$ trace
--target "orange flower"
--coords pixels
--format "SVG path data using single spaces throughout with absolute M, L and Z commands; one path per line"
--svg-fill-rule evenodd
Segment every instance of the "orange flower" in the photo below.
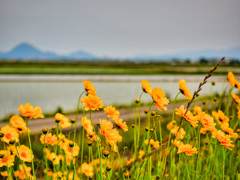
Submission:
M 84 81 L 83 82 L 84 88 L 86 91 L 90 89 L 91 83 L 91 82 L 86 80 Z
M 167 125 L 167 129 L 170 130 L 172 127 L 173 129 L 176 123 L 176 121 L 174 119 L 173 121 L 168 123 Z
M 7 126 L 2 127 L 0 131 L 3 135 L 4 134 L 3 138 L 1 138 L 1 140 L 9 144 L 10 141 L 13 140 L 16 142 L 20 141 L 19 140 L 19 134 L 18 134 L 16 129 L 12 127 L 9 126 L 9 125 L 5 125 Z
M 70 148 L 69 144 L 69 143 L 65 145 L 64 148 L 65 153 L 70 156 L 74 156 L 74 157 L 78 155 L 79 153 L 79 147 L 75 142 L 72 148 L 71 146 Z M 67 142 L 71 142 L 73 141 L 69 141 Z
M 88 91 L 87 89 L 87 94 L 90 95 L 90 94 L 94 96 L 98 95 L 97 94 L 95 90 L 95 86 L 91 85 L 90 84 Z
M 31 167 L 27 167 L 24 163 L 24 168 L 21 164 L 19 167 L 19 170 L 15 171 L 15 176 L 22 180 L 27 179 L 33 179 L 32 175 L 31 174 Z M 26 175 L 25 173 L 26 171 Z M 26 176 L 27 174 L 27 178 Z
M 105 120 L 100 120 L 100 134 L 104 135 L 106 138 L 107 142 L 111 145 L 112 145 L 116 142 L 120 142 L 122 141 L 122 137 L 120 136 L 118 131 L 115 129 L 111 129 L 113 128 L 113 124 L 109 121 Z
M 182 128 L 181 127 L 179 131 L 178 129 L 180 128 L 177 126 L 175 126 L 171 131 L 171 132 L 175 137 L 176 135 L 176 139 L 181 139 L 181 141 L 184 137 L 186 133 L 184 129 Z
M 93 128 L 91 120 L 89 119 L 85 116 L 84 115 L 81 119 L 82 126 L 84 126 L 85 131 L 86 129 L 87 134 L 93 136 L 95 134 Z
M 169 98 L 168 100 L 165 96 L 164 98 L 165 94 L 162 90 L 163 89 L 155 87 L 152 91 L 152 96 L 153 100 L 156 104 L 158 109 L 161 111 L 162 111 L 162 109 L 166 111 L 167 109 L 168 108 L 163 105 L 168 105 L 169 103 Z
M 198 117 L 194 116 L 193 115 L 190 111 L 188 111 L 185 116 L 185 118 L 195 129 L 198 125 Z
M 144 152 L 145 151 L 141 150 L 139 152 L 139 159 L 142 159 L 144 154 Z
M 120 113 L 117 109 L 116 111 L 116 108 L 110 105 L 111 106 L 106 106 L 104 109 L 104 113 L 106 113 L 108 118 L 117 119 L 119 118 Z
M 193 115 L 189 110 L 186 114 L 186 110 L 184 109 L 184 105 L 181 105 L 179 109 L 176 108 L 176 115 L 180 115 L 178 116 L 183 117 L 194 127 L 197 127 L 198 125 L 197 126 L 198 122 L 198 118 L 194 116 Z
M 232 96 L 237 103 L 240 104 L 240 99 L 237 95 L 233 94 L 232 95 Z
M 71 123 L 69 122 L 69 118 L 62 114 L 58 113 L 55 115 L 55 119 L 60 121 L 59 124 L 63 129 L 66 129 L 71 126 Z
M 178 148 L 179 148 L 179 145 L 180 147 L 183 143 L 179 140 L 175 139 L 176 140 L 172 140 L 172 144 Z
M 89 164 L 88 164 L 84 162 L 83 164 L 82 162 L 81 169 L 79 167 L 78 173 L 79 173 L 82 172 L 80 173 L 87 175 L 85 176 L 92 177 L 94 175 L 93 172 L 93 165 Z
M 150 139 L 150 144 L 154 149 L 158 149 L 160 147 L 159 142 L 160 141 L 154 141 L 154 139 Z M 147 146 L 149 142 L 147 138 L 144 142 Z
M 233 129 L 229 127 L 229 124 L 225 123 L 224 122 L 221 126 L 221 128 L 224 132 L 228 133 L 231 137 L 235 139 L 238 138 L 238 134 L 233 132 Z
M 66 162 L 67 166 L 70 166 L 71 162 L 75 163 L 76 162 L 76 158 L 73 158 L 72 155 L 67 155 L 66 153 L 65 159 L 66 157 Z
M 126 161 L 126 166 L 127 166 L 134 162 L 134 158 L 130 158 L 130 159 Z
M 194 114 L 198 115 L 202 113 L 203 112 L 201 107 L 196 105 L 194 107 Z
M 30 162 L 34 159 L 34 155 L 33 154 L 31 159 L 31 151 L 27 146 L 23 145 L 19 146 L 21 147 L 17 147 L 17 149 L 18 155 L 20 159 L 26 162 Z
M 14 165 L 14 161 L 15 157 L 13 154 L 12 156 L 9 150 L 0 150 L 0 156 L 1 154 L 0 161 L 0 167 L 6 166 L 10 167 Z
M 99 110 L 99 108 L 102 108 L 104 106 L 100 98 L 101 97 L 97 97 L 92 95 L 88 95 L 81 99 L 81 104 L 82 102 L 84 107 L 85 105 L 85 110 L 87 111 L 91 109 L 92 110 Z
M 232 71 L 228 72 L 227 78 L 228 77 L 229 84 L 233 87 L 235 86 L 235 78 L 232 72 L 230 72 Z
M 204 134 L 208 131 L 212 131 L 210 132 L 214 131 L 216 124 L 215 122 L 214 124 L 214 120 L 213 117 L 212 117 L 209 115 L 203 112 L 203 114 L 202 112 L 199 116 L 199 119 L 200 121 L 203 126 L 203 129 L 202 127 L 200 132 Z
M 113 119 L 114 123 L 115 122 L 117 126 L 121 128 L 124 132 L 128 131 L 128 127 L 126 123 L 127 122 L 121 122 L 124 120 L 120 119 Z
M 34 119 L 37 118 L 44 118 L 44 116 L 43 115 L 40 107 L 35 107 L 35 108 L 29 103 L 27 103 L 27 105 L 26 103 L 24 107 L 22 104 L 18 107 L 18 109 L 22 116 L 23 116 L 27 117 L 31 119 L 34 118 Z
M 218 116 L 219 120 L 223 123 L 228 123 L 229 122 L 229 118 L 226 116 L 224 114 L 221 110 L 218 110 Z
M 183 79 L 182 78 L 179 82 L 179 88 L 181 92 L 187 99 L 191 99 L 192 97 L 191 93 L 190 95 L 190 90 L 188 89 L 186 85 L 186 81 Z
M 151 85 L 147 80 L 142 80 L 141 84 L 142 86 L 143 91 L 146 93 L 150 94 L 150 96 L 152 92 Z
M 232 142 L 230 138 L 232 136 L 228 135 L 224 135 L 226 134 L 222 131 L 220 130 L 216 131 L 218 130 L 214 131 L 212 134 L 212 137 L 217 139 L 220 143 L 220 144 L 224 146 L 230 150 L 233 150 L 230 148 L 234 148 L 234 145 L 230 143 L 232 143 Z
M 53 146 L 53 145 L 57 144 L 57 139 L 56 135 L 52 135 L 52 133 L 49 133 L 45 135 L 41 135 L 40 140 L 43 145 L 45 141 L 45 144 L 49 144 Z
M 178 148 L 178 153 L 177 151 L 178 154 L 183 152 L 184 153 L 188 156 L 192 156 L 192 154 L 197 154 L 198 152 L 196 147 L 192 148 L 192 145 L 188 144 L 183 144 L 183 143 L 179 145 Z
M 174 114 L 181 116 L 179 117 L 184 117 L 184 116 L 186 112 L 185 108 L 184 110 L 184 105 L 181 105 L 179 109 L 176 108 L 175 111 L 176 109 L 176 113 Z
M 11 123 L 12 127 L 14 127 L 17 131 L 19 133 L 27 132 L 27 129 L 26 124 L 23 119 L 23 118 L 17 115 L 13 115 L 15 116 L 12 116 L 10 120 L 10 125 Z M 29 131 L 30 133 L 30 128 Z

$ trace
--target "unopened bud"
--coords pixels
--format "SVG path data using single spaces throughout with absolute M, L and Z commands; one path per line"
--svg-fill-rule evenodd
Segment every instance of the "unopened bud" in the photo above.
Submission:
M 148 131 L 150 129 L 147 127 L 145 127 L 145 131 Z
M 107 171 L 110 171 L 111 169 L 110 165 L 109 167 L 108 165 L 106 168 Z
M 88 143 L 88 146 L 92 146 L 92 142 L 90 140 Z
M 44 128 L 43 130 L 42 128 L 42 133 L 45 134 L 49 133 L 48 132 L 48 129 Z
M 104 151 L 103 153 L 105 157 L 108 157 L 109 155 L 109 151 Z
M 141 101 L 137 98 L 135 101 L 137 104 Z

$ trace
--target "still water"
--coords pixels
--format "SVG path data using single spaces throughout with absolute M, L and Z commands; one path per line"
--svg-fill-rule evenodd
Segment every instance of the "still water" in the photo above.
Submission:
M 191 90 L 191 93 L 196 90 L 199 84 L 202 80 L 204 76 L 196 75 L 179 76 L 175 75 L 144 76 L 105 76 L 107 75 L 99 76 L 94 75 L 82 76 L 65 76 L 61 75 L 57 76 L 56 75 L 52 76 L 48 75 L 42 76 L 22 76 L 2 75 L 0 78 L 0 118 L 12 113 L 18 113 L 18 106 L 21 104 L 30 103 L 35 106 L 40 106 L 43 112 L 52 112 L 56 110 L 58 106 L 62 107 L 64 111 L 74 110 L 77 105 L 77 100 L 79 95 L 83 90 L 82 80 L 91 80 L 92 84 L 96 87 L 96 91 L 103 101 L 104 105 L 117 104 L 128 104 L 133 102 L 137 98 L 138 98 L 142 90 L 141 87 L 141 80 L 147 80 L 151 83 L 152 87 L 160 87 L 172 100 L 178 92 L 178 81 L 183 78 L 186 79 L 188 88 Z M 226 80 L 226 76 L 216 76 L 210 78 L 207 84 L 203 88 L 200 94 L 209 94 L 212 80 L 216 81 L 216 85 L 213 88 L 213 92 L 221 92 L 223 84 Z M 150 101 L 151 99 L 149 95 L 145 94 L 141 97 L 145 101 Z M 179 98 L 183 98 L 182 94 Z

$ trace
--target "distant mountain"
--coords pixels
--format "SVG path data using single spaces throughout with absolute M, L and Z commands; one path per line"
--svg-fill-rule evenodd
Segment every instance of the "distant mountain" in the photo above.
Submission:
M 206 49 L 208 50 L 190 51 L 180 52 L 168 54 L 160 55 L 142 54 L 136 55 L 138 56 L 131 57 L 131 59 L 142 60 L 168 60 L 177 59 L 182 60 L 187 59 L 194 60 L 198 60 L 201 58 L 214 59 L 218 59 L 223 57 L 224 56 L 229 59 L 240 59 L 240 46 L 232 48 L 228 49 L 216 50 Z
M 198 60 L 201 58 L 214 59 L 218 59 L 224 56 L 228 59 L 236 59 L 240 60 L 240 46 L 228 49 L 216 50 L 210 49 L 194 51 L 190 51 L 180 52 L 168 54 L 161 54 L 157 55 L 151 54 L 140 54 L 135 56 L 124 58 L 106 58 L 109 60 L 118 60 L 141 61 L 166 61 L 174 59 L 183 60 L 189 59 L 190 60 Z M 53 52 L 44 52 L 40 50 L 32 45 L 28 43 L 21 43 L 15 47 L 10 51 L 5 53 L 0 51 L 0 59 L 25 59 L 48 60 L 96 60 L 107 59 L 104 57 L 99 57 L 87 52 L 83 51 L 77 51 L 64 55 L 60 55 Z
M 40 60 L 41 59 L 46 60 L 65 59 L 67 60 L 72 59 L 76 60 L 77 59 L 82 60 L 80 59 L 88 60 L 97 59 L 97 57 L 89 53 L 83 51 L 79 51 L 71 53 L 68 55 L 59 55 L 55 53 L 51 52 L 44 52 L 40 50 L 32 45 L 28 43 L 21 43 L 15 47 L 10 51 L 5 53 L 1 52 L 0 53 L 0 58 L 3 59 L 36 59 Z
M 97 59 L 99 58 L 91 54 L 84 51 L 77 51 L 72 53 L 71 53 L 63 57 L 63 58 L 68 59 L 83 59 L 90 60 Z

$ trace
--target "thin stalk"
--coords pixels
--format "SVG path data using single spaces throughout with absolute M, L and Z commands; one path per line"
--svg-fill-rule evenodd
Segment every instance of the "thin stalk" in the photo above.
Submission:
M 35 172 L 34 168 L 33 157 L 33 152 L 31 143 L 29 130 L 28 125 L 28 117 L 26 120 L 27 124 L 26 122 L 27 128 L 27 132 L 28 136 L 29 144 L 31 151 L 31 159 L 32 159 L 31 163 L 32 167 L 33 175 L 34 180 L 36 180 Z
M 75 123 L 74 136 L 73 141 L 75 142 L 76 135 L 77 123 L 78 119 L 79 105 L 82 94 L 86 91 L 83 91 L 80 95 L 78 99 L 77 109 Z

